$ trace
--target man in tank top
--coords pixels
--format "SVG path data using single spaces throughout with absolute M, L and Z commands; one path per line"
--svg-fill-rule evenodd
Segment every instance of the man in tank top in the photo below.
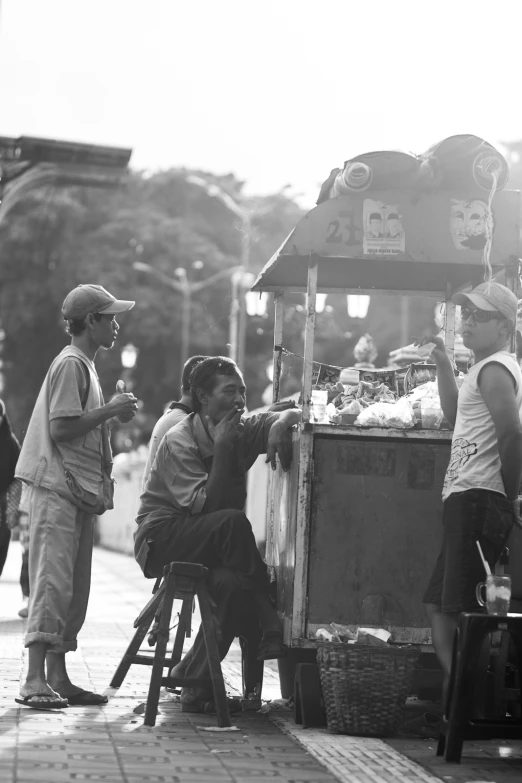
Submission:
M 434 342 L 432 357 L 437 365 L 437 378 L 443 412 L 454 428 L 451 453 L 443 488 L 443 533 L 442 548 L 423 599 L 431 625 L 433 646 L 443 670 L 444 680 L 443 693 L 445 697 L 450 672 L 454 634 L 460 612 L 479 611 L 475 595 L 476 585 L 486 577 L 476 544 L 478 540 L 492 571 L 506 543 L 514 523 L 520 524 L 518 498 L 522 476 L 522 373 L 514 355 L 510 351 L 510 344 L 517 317 L 517 298 L 508 288 L 495 282 L 481 284 L 467 294 L 460 293 L 453 296 L 453 302 L 461 307 L 463 343 L 473 352 L 475 361 L 458 391 L 452 365 L 440 337 L 429 336 L 420 343 Z

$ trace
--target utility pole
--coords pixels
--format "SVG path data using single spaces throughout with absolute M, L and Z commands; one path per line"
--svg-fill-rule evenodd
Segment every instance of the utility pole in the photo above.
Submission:
M 178 276 L 180 283 L 180 291 L 182 298 L 182 328 L 180 354 L 180 364 L 182 369 L 189 356 L 190 338 L 191 312 L 192 287 L 187 278 L 187 273 L 185 268 L 180 267 L 175 270 Z
M 246 299 L 246 282 L 249 278 L 251 231 L 251 221 L 249 213 L 244 212 L 243 223 L 242 249 L 241 260 L 241 278 L 239 283 L 238 298 L 238 317 L 237 340 L 238 344 L 237 351 L 237 363 L 243 372 L 244 366 L 246 343 L 247 320 Z
M 243 369 L 245 354 L 247 318 L 246 306 L 245 285 L 250 264 L 250 252 L 252 224 L 250 212 L 240 205 L 223 189 L 199 176 L 188 175 L 186 181 L 204 190 L 208 196 L 219 199 L 230 212 L 240 218 L 242 223 L 242 236 L 240 262 L 236 272 L 231 279 L 232 287 L 232 297 L 229 318 L 229 356 Z

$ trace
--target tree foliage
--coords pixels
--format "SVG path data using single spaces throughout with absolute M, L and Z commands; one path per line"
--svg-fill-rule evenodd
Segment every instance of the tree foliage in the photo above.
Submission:
M 210 197 L 202 188 L 187 183 L 186 171 L 172 170 L 149 177 L 139 173 L 132 174 L 125 187 L 116 191 L 47 188 L 34 191 L 16 206 L 0 231 L 0 315 L 4 338 L 2 342 L 4 396 L 17 433 L 23 434 L 42 381 L 52 359 L 68 341 L 60 311 L 64 296 L 80 282 L 99 282 L 118 297 L 136 299 L 135 309 L 119 318 L 121 328 L 115 350 L 98 354 L 97 366 L 106 395 L 110 395 L 121 372 L 121 348 L 130 341 L 139 349 L 133 387 L 147 411 L 157 417 L 167 401 L 179 397 L 180 369 L 181 299 L 175 291 L 133 267 L 134 261 L 142 261 L 173 278 L 178 267 L 186 268 L 189 280 L 204 280 L 218 271 L 236 266 L 240 257 L 242 238 L 240 221 L 218 199 Z M 303 213 L 293 199 L 283 193 L 249 199 L 242 196 L 242 184 L 232 176 L 216 177 L 204 172 L 193 172 L 218 185 L 252 213 L 251 270 L 258 271 Z M 228 322 L 231 299 L 231 282 L 226 276 L 193 296 L 190 353 L 227 354 Z M 262 363 L 268 362 L 271 349 L 271 329 L 263 318 L 253 319 L 263 323 L 263 340 L 258 340 L 260 325 L 249 324 L 256 338 L 254 350 L 266 353 Z M 257 363 L 249 360 L 246 374 L 251 390 L 251 406 L 258 404 L 265 379 L 259 389 Z

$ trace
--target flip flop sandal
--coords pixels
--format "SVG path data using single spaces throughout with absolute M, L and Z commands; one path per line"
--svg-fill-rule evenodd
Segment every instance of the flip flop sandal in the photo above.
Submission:
M 214 701 L 210 700 L 204 700 L 196 699 L 196 700 L 181 703 L 181 711 L 184 713 L 195 713 L 212 715 L 216 714 L 216 709 Z M 231 698 L 227 698 L 227 704 L 230 714 L 234 714 L 242 711 L 242 707 L 240 699 Z
M 32 709 L 43 710 L 47 710 L 60 709 L 68 707 L 68 699 L 57 698 L 51 701 L 32 701 L 30 700 L 45 697 L 49 697 L 49 694 L 43 693 L 39 693 L 35 694 L 32 694 L 28 696 L 19 698 L 15 698 L 15 702 Z
M 108 703 L 108 698 L 104 695 L 85 690 L 82 691 L 67 697 L 69 706 L 101 706 Z
M 277 659 L 285 657 L 287 654 L 287 649 L 283 642 L 282 635 L 278 633 L 279 634 L 267 634 L 261 641 L 259 645 L 257 659 L 261 661 Z

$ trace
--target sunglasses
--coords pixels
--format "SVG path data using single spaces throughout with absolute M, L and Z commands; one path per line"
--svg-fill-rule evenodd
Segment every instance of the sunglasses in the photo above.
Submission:
M 473 309 L 466 307 L 461 307 L 461 318 L 463 322 L 468 320 L 475 324 L 478 323 L 485 323 L 497 319 L 501 320 L 505 317 L 497 311 L 486 311 L 478 309 Z

